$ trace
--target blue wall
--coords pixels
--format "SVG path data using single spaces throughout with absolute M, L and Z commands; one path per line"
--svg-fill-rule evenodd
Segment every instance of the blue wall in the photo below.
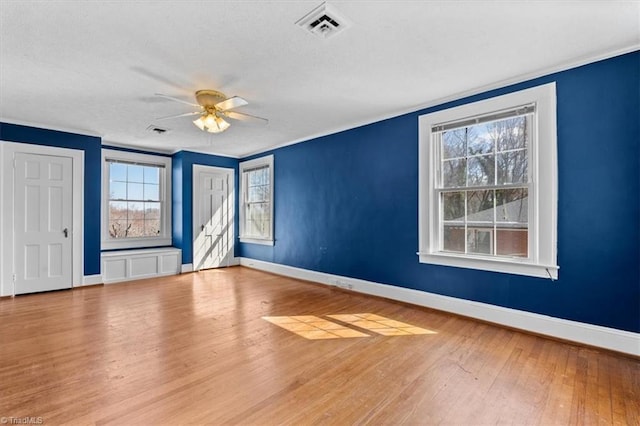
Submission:
M 275 243 L 274 247 L 240 244 L 241 256 L 297 267 L 389 284 L 640 333 L 640 52 L 635 52 L 369 125 L 272 151 L 275 164 Z M 559 197 L 558 210 L 558 260 L 560 268 L 558 281 L 418 263 L 418 115 L 555 81 L 557 85 Z
M 173 208 L 172 212 L 173 230 L 173 245 L 182 249 L 182 264 L 192 263 L 193 259 L 192 205 L 193 191 L 192 180 L 193 164 L 229 168 L 234 169 L 236 194 L 238 186 L 238 159 L 204 154 L 187 151 L 181 151 L 173 155 L 172 162 Z M 238 220 L 235 220 L 235 235 L 238 236 Z M 236 217 L 238 211 L 237 196 L 235 202 Z M 237 255 L 238 249 L 237 243 L 234 247 Z
M 100 208 L 101 198 L 101 138 L 17 125 L 4 123 L 0 123 L 0 140 L 68 148 L 84 151 L 85 160 L 84 181 L 84 275 L 100 274 L 100 224 L 101 212 Z

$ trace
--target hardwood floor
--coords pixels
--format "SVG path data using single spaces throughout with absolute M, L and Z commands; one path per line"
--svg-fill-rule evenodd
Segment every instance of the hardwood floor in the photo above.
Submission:
M 448 314 L 338 290 L 239 267 L 157 279 L 0 299 L 0 418 L 40 417 L 45 424 L 274 424 L 497 424 L 640 424 L 640 361 L 620 355 L 555 341 Z M 386 336 L 362 329 L 369 337 L 308 340 L 262 319 L 266 316 L 312 315 L 334 321 L 326 315 L 372 313 L 436 332 L 428 335 Z

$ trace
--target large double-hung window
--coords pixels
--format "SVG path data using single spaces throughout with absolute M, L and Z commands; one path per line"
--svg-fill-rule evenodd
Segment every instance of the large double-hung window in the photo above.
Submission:
M 556 175 L 555 86 L 551 84 L 455 108 L 420 116 L 420 262 L 430 263 L 553 278 L 557 278 L 556 251 Z
M 150 247 L 171 244 L 170 196 L 171 192 L 171 158 L 159 156 L 104 149 L 103 154 L 103 199 L 102 248 L 119 248 Z

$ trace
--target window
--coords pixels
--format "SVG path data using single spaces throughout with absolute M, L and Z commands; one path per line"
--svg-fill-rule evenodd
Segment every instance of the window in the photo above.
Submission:
M 268 156 L 240 163 L 241 189 L 240 229 L 240 241 L 259 244 L 273 245 L 273 155 Z
M 104 149 L 103 154 L 103 193 L 102 248 L 106 249 L 147 247 L 171 245 L 171 219 L 170 215 L 171 183 L 171 158 L 167 157 Z
M 557 200 L 555 84 L 549 84 L 514 93 L 420 116 L 419 204 L 420 248 L 418 254 L 421 262 L 557 279 L 556 250 L 556 210 Z

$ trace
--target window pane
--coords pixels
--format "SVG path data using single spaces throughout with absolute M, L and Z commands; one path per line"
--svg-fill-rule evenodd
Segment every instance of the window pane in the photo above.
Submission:
M 249 208 L 249 217 L 251 221 L 258 222 L 262 221 L 264 216 L 264 205 L 262 204 L 252 204 L 248 206 Z
M 527 188 L 520 188 L 518 189 L 496 190 L 496 222 L 502 222 L 519 223 L 528 224 L 528 192 Z
M 499 228 L 496 230 L 497 236 L 496 247 L 497 255 L 502 256 L 521 257 L 525 258 L 528 257 L 528 230 L 526 226 L 522 229 L 503 229 Z
M 144 198 L 142 199 L 147 200 L 158 201 L 160 200 L 159 195 L 159 185 L 155 184 L 146 184 L 145 182 L 144 187 Z
M 495 143 L 495 135 L 492 134 L 486 124 L 478 124 L 480 125 L 472 126 L 467 128 L 467 139 L 468 155 L 471 156 L 482 154 L 494 153 Z
M 127 186 L 127 199 L 130 200 L 143 200 L 144 198 L 144 188 L 143 184 L 139 183 L 128 183 Z
M 467 191 L 467 222 L 472 223 L 493 223 L 494 217 L 494 190 L 485 190 L 481 191 Z
M 141 207 L 141 204 L 128 203 L 128 214 L 127 223 L 129 228 L 128 237 L 140 237 L 144 235 L 144 211 Z
M 526 150 L 518 150 L 497 154 L 497 184 L 526 183 L 527 181 L 527 168 L 528 162 Z
M 495 159 L 494 155 L 485 155 L 481 156 L 468 158 L 468 173 L 467 186 L 476 186 L 495 185 Z
M 526 148 L 528 144 L 528 131 L 527 127 L 528 119 L 524 116 L 523 116 L 497 121 L 490 124 L 493 130 L 498 136 L 497 140 L 498 142 L 497 147 L 498 151 L 501 151 Z
M 485 228 L 473 228 L 467 230 L 467 249 L 468 253 L 483 254 L 493 254 L 493 227 L 487 227 Z
M 156 167 L 143 167 L 143 174 L 144 182 L 149 184 L 159 184 L 159 176 L 160 168 Z
M 528 192 L 527 188 L 518 188 L 520 189 L 496 190 L 496 219 L 497 223 L 496 238 L 496 249 L 497 255 L 503 256 L 522 257 L 528 257 Z
M 114 199 L 125 200 L 126 198 L 127 187 L 125 182 L 111 181 L 109 184 L 109 191 L 110 189 L 109 198 Z
M 442 132 L 442 158 L 445 159 L 461 157 L 465 157 L 467 152 L 466 139 L 466 129 L 457 129 L 450 131 Z
M 127 235 L 129 237 L 144 237 L 144 214 L 143 203 L 137 203 L 127 202 L 128 212 L 128 220 L 127 220 L 129 229 Z
M 109 202 L 109 208 L 108 217 L 109 221 L 116 220 L 125 220 L 126 222 L 127 216 L 127 202 L 115 202 L 111 201 L 113 202 Z
M 451 221 L 455 220 L 464 223 L 465 209 L 465 192 L 452 192 L 442 193 L 442 209 L 443 219 L 446 221 Z
M 249 177 L 248 181 L 250 186 L 264 185 L 269 182 L 268 177 L 268 168 L 261 169 L 255 170 L 248 172 Z
M 261 175 L 257 170 L 253 170 L 255 171 L 249 172 L 249 185 L 255 186 L 256 185 L 260 185 L 261 181 Z
M 127 224 L 126 220 L 110 220 L 108 226 L 108 230 L 110 238 L 122 238 L 126 237 Z
M 128 182 L 132 182 L 143 183 L 144 181 L 144 176 L 143 172 L 144 168 L 143 166 L 133 165 L 127 165 L 128 172 L 127 179 Z
M 464 253 L 465 249 L 465 237 L 464 226 L 443 224 L 443 251 L 455 252 L 459 252 Z
M 145 220 L 154 219 L 160 219 L 160 210 L 161 206 L 160 203 L 156 202 L 145 202 L 144 205 L 144 216 Z
M 259 186 L 248 187 L 248 201 L 251 202 L 259 202 L 264 200 L 263 194 L 264 190 Z
M 127 237 L 136 238 L 144 237 L 145 236 L 144 229 L 144 220 L 135 220 L 128 222 L 128 224 L 129 229 L 128 230 Z
M 267 237 L 270 229 L 270 220 L 268 211 L 269 207 L 268 203 L 259 203 L 257 204 L 248 204 L 247 207 L 246 224 L 247 234 L 252 236 L 263 237 Z
M 147 236 L 157 236 L 159 233 L 160 227 L 160 223 L 159 219 L 153 219 L 149 220 L 145 220 L 144 223 L 144 235 Z
M 466 185 L 466 159 L 459 159 L 457 160 L 448 160 L 442 162 L 442 184 L 443 188 L 447 188 L 462 187 Z
M 125 182 L 127 179 L 127 165 L 119 163 L 110 163 L 109 168 L 109 179 L 113 181 L 118 181 Z
M 267 183 L 263 186 L 262 187 L 262 200 L 264 201 L 268 201 L 270 198 L 270 188 L 271 188 L 267 180 Z

